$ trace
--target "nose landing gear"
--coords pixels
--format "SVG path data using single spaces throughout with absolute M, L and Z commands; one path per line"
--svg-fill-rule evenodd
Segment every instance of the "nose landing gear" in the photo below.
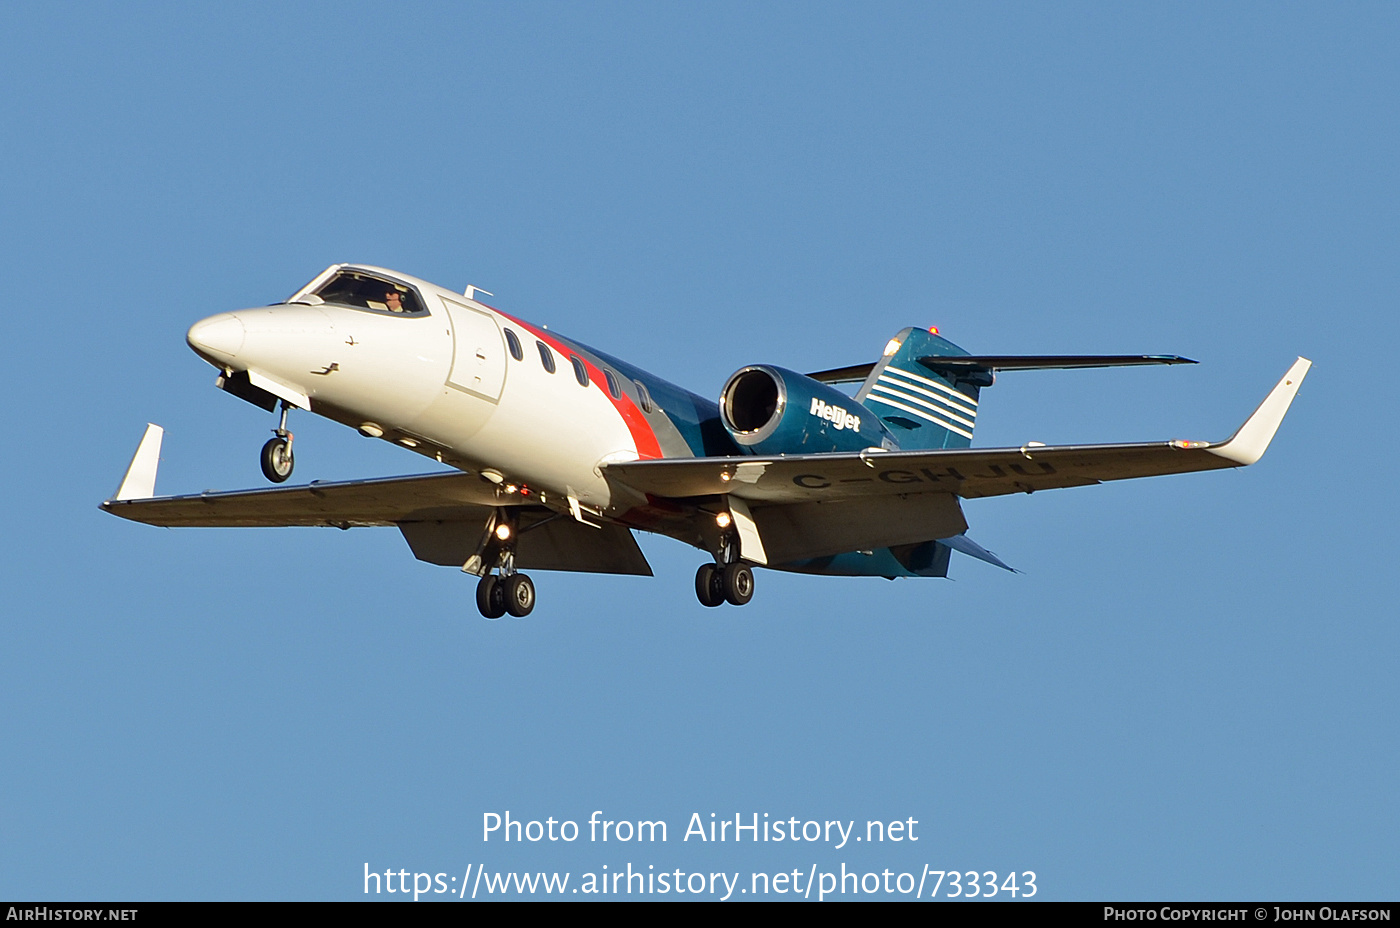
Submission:
M 274 430 L 275 437 L 266 442 L 261 451 L 260 462 L 263 474 L 270 482 L 281 483 L 289 479 L 294 467 L 294 461 L 292 449 L 293 434 L 286 428 L 289 406 L 284 399 L 280 405 L 280 416 L 278 428 Z

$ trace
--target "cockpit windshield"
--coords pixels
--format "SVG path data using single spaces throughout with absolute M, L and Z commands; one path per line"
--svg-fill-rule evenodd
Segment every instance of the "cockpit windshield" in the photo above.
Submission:
M 326 303 L 405 315 L 427 315 L 416 291 L 408 286 L 360 271 L 343 270 L 336 274 L 328 281 L 315 290 L 314 295 Z

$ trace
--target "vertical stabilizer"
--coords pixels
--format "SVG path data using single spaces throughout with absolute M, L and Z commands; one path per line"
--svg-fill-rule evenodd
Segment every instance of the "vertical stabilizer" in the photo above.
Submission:
M 919 358 L 968 356 L 968 352 L 929 331 L 911 327 L 901 331 L 888 343 L 883 357 L 876 364 L 854 398 L 880 417 L 904 450 L 958 448 L 970 447 L 978 408 L 979 389 L 991 383 L 991 375 L 985 371 L 971 371 L 962 377 L 950 372 L 939 373 L 920 363 Z

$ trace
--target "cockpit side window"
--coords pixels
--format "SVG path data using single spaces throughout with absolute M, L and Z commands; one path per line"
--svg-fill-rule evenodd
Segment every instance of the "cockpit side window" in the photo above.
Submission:
M 342 271 L 318 289 L 315 295 L 326 303 L 353 307 L 406 316 L 428 315 L 415 289 L 405 285 L 358 271 Z

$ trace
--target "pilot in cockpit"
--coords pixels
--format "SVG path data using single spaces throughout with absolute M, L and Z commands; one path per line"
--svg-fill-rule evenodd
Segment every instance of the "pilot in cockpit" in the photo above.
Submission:
M 384 300 L 390 312 L 401 313 L 405 312 L 405 308 L 402 304 L 402 299 L 400 293 L 395 289 L 389 289 L 385 294 Z

